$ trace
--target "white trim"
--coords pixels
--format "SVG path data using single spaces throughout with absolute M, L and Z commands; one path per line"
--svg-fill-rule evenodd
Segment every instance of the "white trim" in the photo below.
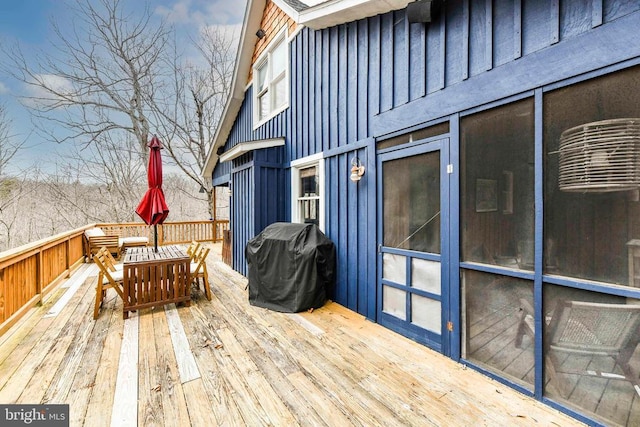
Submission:
M 314 163 L 316 163 L 320 160 L 323 159 L 323 154 L 322 152 L 307 157 L 295 160 L 290 161 L 290 165 L 293 169 L 293 167 L 300 168 L 301 166 L 305 166 L 310 165 Z
M 289 68 L 290 54 L 289 46 L 291 39 L 287 36 L 288 30 L 288 26 L 284 26 L 265 48 L 261 54 L 255 61 L 252 66 L 252 83 L 255 83 L 257 76 L 257 69 L 266 62 L 268 67 L 271 69 L 270 56 L 276 46 L 283 42 L 286 49 L 285 58 L 284 76 L 285 102 L 280 106 L 272 110 L 263 118 L 259 118 L 260 104 L 258 100 L 257 86 L 253 84 L 254 90 L 252 94 L 253 102 L 253 129 L 256 129 L 289 107 L 290 103 L 290 72 Z M 268 74 L 268 88 L 265 93 L 268 93 L 270 104 L 274 93 L 274 86 L 271 84 L 275 81 L 269 69 Z
M 281 0 L 273 0 L 273 3 L 281 10 L 295 21 L 297 21 L 299 16 L 299 15 L 298 11 L 291 6 L 285 1 Z
M 272 139 L 240 143 L 235 146 L 229 150 L 225 151 L 219 158 L 219 162 L 224 162 L 232 160 L 238 157 L 247 152 L 259 149 L 269 148 L 279 146 L 285 145 L 285 138 L 275 138 L 277 139 Z
M 299 13 L 296 22 L 307 26 L 313 29 L 320 29 L 358 20 L 395 10 L 403 9 L 414 0 L 330 0 L 304 10 Z
M 298 159 L 290 162 L 291 170 L 291 222 L 298 223 L 299 221 L 298 203 L 301 199 L 299 195 L 300 184 L 299 170 L 312 166 L 317 166 L 319 179 L 318 186 L 319 198 L 318 196 L 319 206 L 319 212 L 318 225 L 321 231 L 325 231 L 325 166 L 323 153 L 319 153 L 300 159 Z

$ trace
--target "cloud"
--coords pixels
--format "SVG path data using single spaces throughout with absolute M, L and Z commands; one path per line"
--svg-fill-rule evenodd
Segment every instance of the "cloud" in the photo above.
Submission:
M 177 0 L 172 4 L 165 6 L 157 6 L 154 12 L 163 17 L 170 23 L 180 25 L 193 25 L 200 27 L 219 24 L 230 25 L 242 23 L 246 0 L 181 0 Z
M 27 106 L 35 108 L 50 105 L 61 99 L 55 93 L 66 95 L 73 95 L 74 91 L 72 83 L 68 80 L 59 76 L 51 74 L 39 74 L 34 76 L 30 83 L 25 84 L 24 88 L 24 92 L 21 96 L 23 103 Z
M 0 94 L 7 94 L 9 92 L 7 87 L 1 82 L 0 83 Z
M 193 19 L 189 10 L 190 9 L 191 1 L 189 0 L 180 0 L 174 4 L 168 7 L 164 6 L 157 6 L 154 12 L 166 18 L 169 23 L 176 24 L 187 24 L 192 23 L 191 20 Z
M 29 94 L 36 97 L 40 96 L 51 97 L 51 94 L 43 89 L 43 87 L 49 88 L 53 91 L 64 94 L 73 94 L 73 85 L 69 80 L 54 74 L 39 74 L 35 76 L 33 84 L 30 84 L 28 90 Z

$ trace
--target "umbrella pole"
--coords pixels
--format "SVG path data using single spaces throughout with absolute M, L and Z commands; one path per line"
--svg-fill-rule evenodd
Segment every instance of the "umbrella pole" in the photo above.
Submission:
M 158 241 L 157 228 L 157 224 L 154 224 L 154 241 L 155 251 L 157 254 L 158 250 Z

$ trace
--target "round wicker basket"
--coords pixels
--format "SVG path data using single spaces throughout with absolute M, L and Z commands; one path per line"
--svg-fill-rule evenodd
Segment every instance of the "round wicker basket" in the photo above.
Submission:
M 640 187 L 640 118 L 622 118 L 588 123 L 565 130 L 561 135 L 559 151 L 559 188 L 564 191 L 587 192 L 608 192 L 635 189 Z

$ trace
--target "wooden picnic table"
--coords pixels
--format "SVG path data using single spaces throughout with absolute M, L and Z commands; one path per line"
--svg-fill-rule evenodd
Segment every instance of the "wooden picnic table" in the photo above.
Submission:
M 126 250 L 123 261 L 123 276 L 124 294 L 123 315 L 126 320 L 129 311 L 172 303 L 184 302 L 186 306 L 190 306 L 190 259 L 184 249 L 178 246 L 172 245 L 170 246 L 160 246 L 157 253 L 153 247 L 133 247 Z

